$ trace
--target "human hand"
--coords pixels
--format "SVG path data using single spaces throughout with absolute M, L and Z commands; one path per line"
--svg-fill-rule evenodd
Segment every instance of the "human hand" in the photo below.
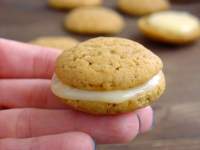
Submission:
M 66 105 L 62 104 L 52 93 L 50 89 L 51 78 L 53 74 L 55 61 L 60 52 L 54 49 L 35 46 L 4 39 L 0 39 L 0 122 L 0 150 L 71 150 L 93 150 L 95 147 L 94 141 L 98 143 L 125 143 L 130 141 L 138 134 L 148 131 L 152 127 L 153 113 L 151 107 L 146 107 L 135 112 L 114 116 L 94 116 L 69 109 Z

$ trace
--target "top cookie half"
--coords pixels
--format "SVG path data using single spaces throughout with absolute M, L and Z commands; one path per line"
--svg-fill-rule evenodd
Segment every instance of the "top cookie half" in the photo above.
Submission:
M 55 72 L 58 78 L 65 84 L 79 89 L 92 90 L 106 91 L 111 90 L 119 90 L 131 88 L 141 85 L 146 82 L 162 70 L 163 65 L 161 59 L 149 50 L 140 44 L 136 42 L 126 39 L 121 38 L 105 37 L 99 37 L 83 42 L 79 44 L 75 47 L 67 51 L 64 51 L 58 58 L 56 64 L 56 68 Z

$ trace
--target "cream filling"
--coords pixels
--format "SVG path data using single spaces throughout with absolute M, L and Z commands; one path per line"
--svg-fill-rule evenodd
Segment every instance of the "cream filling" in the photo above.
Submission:
M 142 85 L 137 87 L 131 88 L 127 90 L 123 90 L 107 91 L 95 91 L 83 90 L 75 88 L 65 85 L 58 79 L 56 75 L 53 76 L 51 90 L 52 88 L 53 93 L 57 96 L 64 99 L 76 100 L 85 101 L 94 101 L 112 103 L 120 103 L 130 99 L 133 99 L 139 95 L 149 91 L 156 87 L 159 83 L 161 79 L 162 70 L 160 72 L 149 80 L 149 81 Z
M 153 26 L 159 29 L 166 30 L 175 33 L 180 34 L 184 33 L 188 33 L 192 32 L 200 27 L 200 24 L 199 19 L 192 15 L 186 12 L 170 11 L 164 11 L 166 12 L 157 13 L 150 15 L 149 19 L 148 17 L 148 22 Z

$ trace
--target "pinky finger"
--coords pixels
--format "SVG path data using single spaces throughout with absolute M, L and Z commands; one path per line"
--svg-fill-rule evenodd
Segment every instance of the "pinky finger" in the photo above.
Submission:
M 0 150 L 93 150 L 95 149 L 95 145 L 91 137 L 88 135 L 84 133 L 78 132 L 67 132 L 69 133 L 53 135 L 38 137 L 34 138 L 20 139 L 1 139 L 0 142 Z

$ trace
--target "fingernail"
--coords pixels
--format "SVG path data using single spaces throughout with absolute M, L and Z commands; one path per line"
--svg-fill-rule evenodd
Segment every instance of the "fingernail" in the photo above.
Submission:
M 141 128 L 141 120 L 139 115 L 137 114 L 136 114 L 139 124 L 139 133 L 142 133 Z
M 94 139 L 93 140 L 94 150 L 96 150 L 96 143 Z
M 156 118 L 154 112 L 153 113 L 152 126 L 151 127 L 152 129 L 156 127 Z

